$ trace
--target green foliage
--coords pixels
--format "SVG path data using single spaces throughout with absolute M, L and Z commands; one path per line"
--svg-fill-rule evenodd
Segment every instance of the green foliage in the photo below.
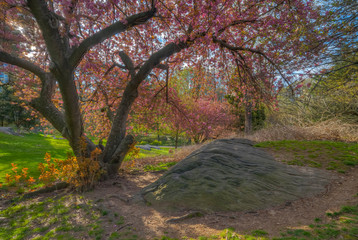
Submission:
M 150 144 L 157 146 L 163 145 L 162 144 L 162 142 L 157 140 L 155 140 Z
M 341 209 L 339 213 L 340 214 L 348 213 L 358 215 L 358 205 L 356 206 L 345 206 L 341 207 Z

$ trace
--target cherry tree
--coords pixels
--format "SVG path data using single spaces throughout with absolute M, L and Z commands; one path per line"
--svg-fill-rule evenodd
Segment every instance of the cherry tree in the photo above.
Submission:
M 126 130 L 130 110 L 139 95 L 144 96 L 150 87 L 151 83 L 168 84 L 163 76 L 184 66 L 216 69 L 216 80 L 221 81 L 229 78 L 228 74 L 235 65 L 238 72 L 244 72 L 249 76 L 256 76 L 249 70 L 258 64 L 265 66 L 260 69 L 260 78 L 247 78 L 272 85 L 271 77 L 278 74 L 284 76 L 284 66 L 294 69 L 313 57 L 315 53 L 307 51 L 310 41 L 317 41 L 317 36 L 309 29 L 319 15 L 312 0 L 271 0 L 251 1 L 245 0 L 183 1 L 177 0 L 109 1 L 67 0 L 2 0 L 0 4 L 1 9 L 0 38 L 0 61 L 4 63 L 2 70 L 18 76 L 18 86 L 22 94 L 22 99 L 34 108 L 56 129 L 68 140 L 75 154 L 80 155 L 80 138 L 85 137 L 89 116 L 98 115 L 98 124 L 104 121 L 108 134 L 107 143 L 99 160 L 109 175 L 116 172 L 134 139 Z M 88 154 L 97 146 L 87 138 Z

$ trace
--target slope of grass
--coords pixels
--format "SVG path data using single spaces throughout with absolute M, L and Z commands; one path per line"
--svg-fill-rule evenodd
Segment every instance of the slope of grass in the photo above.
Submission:
M 167 170 L 172 166 L 176 165 L 177 162 L 161 162 L 157 164 L 152 165 L 154 164 L 148 164 L 144 166 L 144 170 L 147 171 L 165 171 Z
M 25 167 L 29 169 L 29 175 L 34 177 L 38 177 L 40 173 L 38 169 L 38 163 L 43 162 L 44 157 L 46 152 L 50 153 L 53 158 L 57 158 L 62 159 L 66 158 L 68 152 L 72 152 L 67 140 L 63 139 L 54 139 L 51 137 L 45 137 L 39 134 L 27 134 L 22 137 L 18 136 L 14 136 L 0 133 L 0 182 L 4 181 L 5 174 L 10 172 L 11 167 L 11 163 L 16 163 L 20 169 Z
M 326 169 L 329 170 L 334 170 L 343 173 L 351 167 L 357 165 L 358 165 L 358 143 L 350 143 L 330 141 L 309 141 L 287 140 L 281 141 L 272 141 L 262 142 L 255 145 L 257 147 L 265 148 L 270 150 L 276 158 L 278 160 L 290 165 L 306 166 Z
M 137 157 L 138 159 L 143 158 L 152 157 L 163 156 L 170 155 L 171 153 L 171 149 L 173 149 L 174 148 L 165 147 L 164 148 L 158 149 L 153 149 L 153 147 L 150 151 L 146 150 L 140 149 L 139 156 Z

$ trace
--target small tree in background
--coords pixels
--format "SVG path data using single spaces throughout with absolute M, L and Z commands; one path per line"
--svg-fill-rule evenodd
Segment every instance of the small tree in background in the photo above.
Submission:
M 19 98 L 15 95 L 15 91 L 13 86 L 13 82 L 9 82 L 0 84 L 0 125 L 2 126 L 15 125 L 18 129 L 22 127 L 26 129 L 32 128 L 39 124 L 39 121 L 33 116 L 33 112 L 29 110 Z

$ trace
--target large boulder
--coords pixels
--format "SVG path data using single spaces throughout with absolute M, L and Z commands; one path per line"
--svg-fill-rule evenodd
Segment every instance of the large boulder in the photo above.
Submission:
M 143 189 L 137 197 L 153 207 L 167 211 L 176 210 L 198 210 L 203 212 L 222 211 L 252 211 L 286 203 L 300 198 L 312 196 L 325 190 L 325 186 L 329 183 L 332 177 L 327 173 L 318 169 L 293 167 L 277 162 L 267 153 L 253 146 L 251 141 L 244 139 L 225 139 L 212 142 L 195 151 L 172 168 L 158 180 Z

